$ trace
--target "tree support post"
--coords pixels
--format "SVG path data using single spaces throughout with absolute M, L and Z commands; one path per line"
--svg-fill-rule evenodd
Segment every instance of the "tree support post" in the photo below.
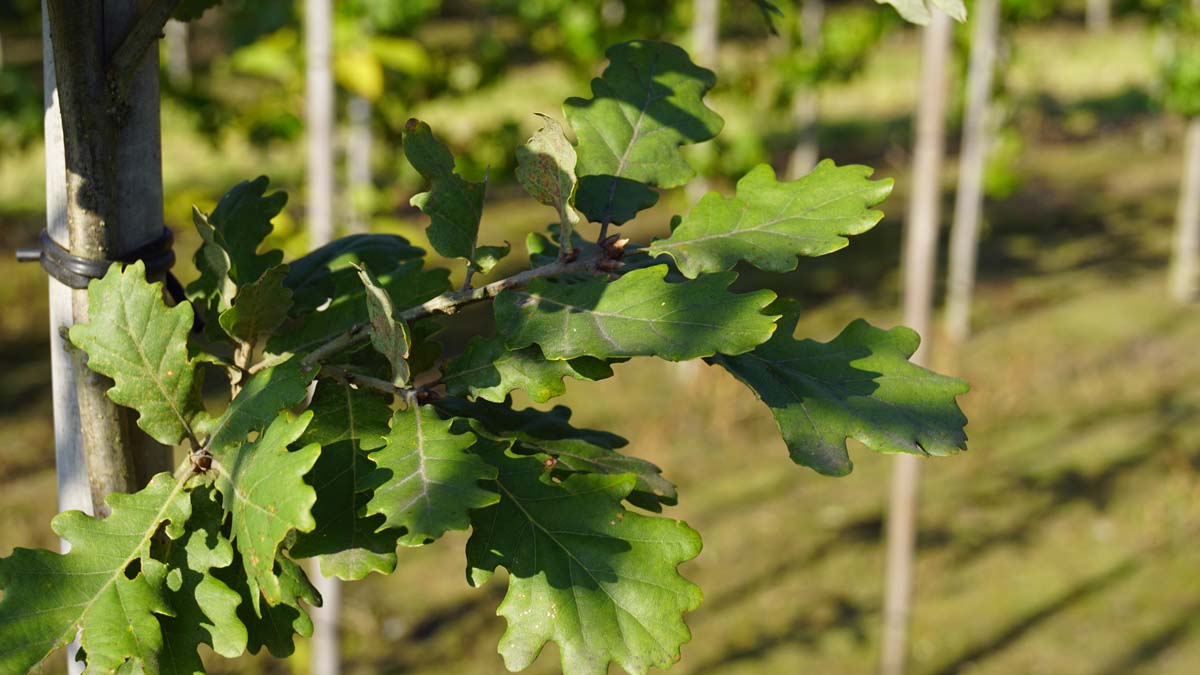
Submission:
M 937 240 L 940 217 L 940 173 L 943 160 L 948 57 L 950 45 L 950 16 L 935 8 L 929 25 L 923 29 L 922 67 L 919 91 L 911 194 L 905 232 L 904 261 L 904 323 L 925 338 L 911 360 L 919 365 L 928 365 L 934 278 L 937 262 Z M 908 625 L 910 616 L 917 523 L 917 509 L 920 470 L 919 459 L 912 455 L 898 455 L 895 460 L 887 523 L 887 552 L 880 675 L 903 675 L 908 655 Z

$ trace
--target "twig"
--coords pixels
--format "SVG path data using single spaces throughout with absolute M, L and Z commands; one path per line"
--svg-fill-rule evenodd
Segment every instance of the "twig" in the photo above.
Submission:
M 574 273 L 606 271 L 616 271 L 619 249 L 607 248 L 600 255 L 569 261 L 558 260 L 479 287 L 444 293 L 420 305 L 405 310 L 399 314 L 398 318 L 411 323 L 435 314 L 453 314 L 462 307 L 493 298 L 504 290 L 524 287 L 534 280 Z M 306 365 L 317 364 L 332 354 L 354 345 L 367 337 L 368 324 L 364 323 L 355 326 L 305 356 L 302 363 Z
M 407 387 L 399 386 L 385 380 L 351 371 L 339 366 L 332 366 L 326 365 L 321 368 L 319 376 L 328 378 L 340 383 L 349 385 L 360 386 L 387 394 L 394 394 L 407 400 L 411 397 L 418 397 L 421 393 L 429 390 L 430 384 L 417 387 Z
M 108 77 L 115 87 L 116 99 L 113 103 L 119 103 L 127 93 L 136 70 L 146 53 L 162 35 L 165 26 L 183 0 L 155 0 L 147 10 L 139 17 L 114 54 L 108 68 Z

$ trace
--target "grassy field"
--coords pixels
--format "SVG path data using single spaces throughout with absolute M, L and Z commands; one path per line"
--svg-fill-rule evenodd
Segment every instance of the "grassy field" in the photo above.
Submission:
M 1200 659 L 1200 377 L 1200 313 L 1165 300 L 1165 264 L 1178 171 L 1179 127 L 1140 108 L 1154 71 L 1133 56 L 1151 40 L 1144 30 L 1124 29 L 1104 44 L 1057 28 L 1021 34 L 1012 84 L 1026 102 L 1016 122 L 1026 134 L 1015 193 L 989 203 L 975 322 L 978 334 L 956 354 L 933 336 L 939 368 L 969 378 L 973 389 L 962 401 L 969 418 L 970 452 L 925 463 L 912 669 L 915 674 L 1190 675 Z M 851 443 L 857 470 L 848 478 L 826 479 L 790 463 L 767 410 L 734 380 L 714 369 L 651 362 L 618 366 L 611 381 L 572 385 L 561 402 L 575 409 L 577 424 L 611 429 L 631 439 L 630 451 L 658 463 L 679 486 L 682 501 L 669 515 L 686 520 L 704 535 L 705 551 L 683 571 L 705 590 L 706 604 L 688 617 L 694 636 L 674 674 L 872 673 L 879 636 L 883 517 L 890 461 Z M 464 583 L 463 536 L 450 536 L 432 547 L 402 551 L 398 571 L 346 587 L 345 642 L 349 673 L 480 675 L 504 672 L 494 648 L 504 622 L 494 615 L 504 582 L 473 591 Z M 0 555 L 17 545 L 49 546 L 53 485 L 42 278 L 36 269 L 0 260 L 0 298 L 11 311 L 0 313 L 4 376 L 0 389 Z M 833 156 L 868 161 L 898 181 L 885 223 L 844 251 L 767 281 L 806 302 L 799 332 L 825 340 L 858 315 L 884 327 L 894 325 L 906 159 L 901 138 L 873 137 Z M 912 81 L 911 38 L 899 37 L 882 52 L 863 81 L 828 93 L 830 138 L 901 117 L 912 92 L 891 92 L 885 83 Z M 36 226 L 28 194 L 1 186 L 5 245 L 13 246 Z M 258 657 L 213 664 L 213 673 L 305 672 L 304 646 L 286 663 Z M 500 230 L 521 224 L 519 207 L 497 203 L 490 225 Z M 550 645 L 530 673 L 558 673 L 555 649 Z M 237 161 L 212 171 L 221 179 L 242 169 Z M 1083 65 L 1102 75 L 1081 86 Z M 194 157 L 170 175 L 188 177 Z M 3 163 L 6 178 L 22 162 L 20 158 Z M 1073 58 L 1048 58 L 1046 44 Z M 682 206 L 670 198 L 659 215 Z M 168 145 L 205 152 L 199 144 Z

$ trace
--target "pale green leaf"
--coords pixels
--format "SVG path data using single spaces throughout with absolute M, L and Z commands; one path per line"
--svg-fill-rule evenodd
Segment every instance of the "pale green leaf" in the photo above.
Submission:
M 241 554 L 254 608 L 259 608 L 259 592 L 273 606 L 286 601 L 287 593 L 275 569 L 281 546 L 293 531 L 309 532 L 316 526 L 310 510 L 316 500 L 315 491 L 302 480 L 316 462 L 321 448 L 314 443 L 290 452 L 288 446 L 300 438 L 312 416 L 310 411 L 295 417 L 284 411 L 253 442 L 243 443 L 234 450 L 213 461 L 217 474 L 216 486 L 222 495 L 224 508 L 231 514 L 231 538 Z
M 384 529 L 383 515 L 361 516 L 372 495 L 370 482 L 376 467 L 367 455 L 367 451 L 381 447 L 391 416 L 390 397 L 330 380 L 323 380 L 317 384 L 309 409 L 314 417 L 299 443 L 316 443 L 322 446 L 321 454 L 308 479 L 318 496 L 312 512 L 317 525 L 311 532 L 300 534 L 291 550 L 293 557 L 319 557 L 323 574 L 350 580 L 363 578 L 371 572 L 390 573 L 396 566 L 395 550 L 400 531 Z
M 667 360 L 680 361 L 719 353 L 738 354 L 751 350 L 771 337 L 776 317 L 761 312 L 775 297 L 767 289 L 745 294 L 731 294 L 726 289 L 736 276 L 732 273 L 706 275 L 694 280 L 676 283 L 666 282 L 667 266 L 659 265 L 630 272 L 611 282 L 598 278 L 569 286 L 536 279 L 527 289 L 508 289 L 495 298 L 496 325 L 512 350 L 538 344 L 547 358 L 658 356 Z
M 575 173 L 577 158 L 576 151 L 567 138 L 560 124 L 551 117 L 539 114 L 545 125 L 523 145 L 517 148 L 516 155 L 518 166 L 515 173 L 518 180 L 527 193 L 540 203 L 553 207 L 559 216 L 560 222 L 569 239 L 572 226 L 579 224 L 579 216 L 571 206 L 577 180 Z
M 611 46 L 606 53 L 611 62 L 600 77 L 592 80 L 592 99 L 568 98 L 564 104 L 564 112 L 577 137 L 578 162 L 575 168 L 579 179 L 574 205 L 592 222 L 622 224 L 657 201 L 657 195 L 650 187 L 671 188 L 686 184 L 695 173 L 679 151 L 681 145 L 703 142 L 716 136 L 724 123 L 720 117 L 704 105 L 702 98 L 716 81 L 713 73 L 692 63 L 684 49 L 664 42 L 634 41 Z
M 168 308 L 162 298 L 162 283 L 146 283 L 144 264 L 140 261 L 130 265 L 113 264 L 105 276 L 89 285 L 89 322 L 70 328 L 70 341 L 88 353 L 88 367 L 114 380 L 114 386 L 106 393 L 115 403 L 135 409 L 139 413 L 138 426 L 157 441 L 170 446 L 193 434 L 191 425 L 203 410 L 199 396 L 200 378 L 187 352 L 187 338 L 193 322 L 193 310 L 186 304 Z
M 952 18 L 962 23 L 968 18 L 964 0 L 875 0 L 880 4 L 891 4 L 906 21 L 924 26 L 929 23 L 934 9 L 940 9 Z
M 778 182 L 770 165 L 758 165 L 738 182 L 736 198 L 726 198 L 715 192 L 706 194 L 665 240 L 656 241 L 648 248 L 651 255 L 669 254 L 687 277 L 694 278 L 701 274 L 729 270 L 743 260 L 769 272 L 787 272 L 796 269 L 797 256 L 821 256 L 848 245 L 847 236 L 867 232 L 883 217 L 882 212 L 870 210 L 891 192 L 892 180 L 869 181 L 872 169 L 857 165 L 838 167 L 830 160 L 824 160 L 806 176 L 794 181 Z
M 448 530 L 463 530 L 469 526 L 468 511 L 495 503 L 497 494 L 479 487 L 479 481 L 493 478 L 496 471 L 468 450 L 477 442 L 474 434 L 451 434 L 451 422 L 438 417 L 431 407 L 414 405 L 395 412 L 383 447 L 371 453 L 371 459 L 379 466 L 374 496 L 367 505 L 366 513 L 385 515 L 384 527 L 405 528 L 400 544 L 417 547 L 440 537 Z
M 407 383 L 410 375 L 407 360 L 412 340 L 407 324 L 403 319 L 398 319 L 390 297 L 379 285 L 365 267 L 357 267 L 359 278 L 365 290 L 370 328 L 369 335 L 372 346 L 389 361 L 392 372 L 392 382 L 399 386 Z
M 163 565 L 151 557 L 152 540 L 166 522 L 167 536 L 178 539 L 190 514 L 191 501 L 181 482 L 164 473 L 154 477 L 146 488 L 132 495 L 114 494 L 106 498 L 112 513 L 102 521 L 75 510 L 59 514 L 51 524 L 56 533 L 72 545 L 66 556 L 48 551 L 17 548 L 8 558 L 0 559 L 0 587 L 5 591 L 0 602 L 0 673 L 21 673 L 29 671 L 47 654 L 70 641 L 79 629 L 88 660 L 87 674 L 114 672 L 127 661 L 154 670 L 163 639 L 157 617 L 172 614 L 165 595 Z
M 447 393 L 453 396 L 470 395 L 496 402 L 503 402 L 509 393 L 516 389 L 522 389 L 536 402 L 544 402 L 565 392 L 564 377 L 594 381 L 611 377 L 612 369 L 605 361 L 590 357 L 555 361 L 547 360 L 536 345 L 516 350 L 506 350 L 502 337 L 472 337 L 463 354 L 446 365 L 442 379 L 447 387 Z
M 242 342 L 250 342 L 261 336 L 273 333 L 287 317 L 292 303 L 292 291 L 283 285 L 288 269 L 287 265 L 279 265 L 266 271 L 260 279 L 239 288 L 231 306 L 219 314 L 219 323 L 228 335 Z
M 792 337 L 799 311 L 790 306 L 772 340 L 749 353 L 738 356 L 717 356 L 712 359 L 748 386 L 773 412 L 794 461 L 827 475 L 845 475 L 853 468 L 846 449 L 846 438 L 855 438 L 876 452 L 946 455 L 965 449 L 966 437 L 963 427 L 967 423 L 955 399 L 969 389 L 964 381 L 934 373 L 908 361 L 919 345 L 919 335 L 904 326 L 885 331 L 857 319 L 829 343 Z
M 466 549 L 473 584 L 485 582 L 498 565 L 509 571 L 508 591 L 497 612 L 508 620 L 508 627 L 498 647 L 510 671 L 530 666 L 548 640 L 558 644 L 564 675 L 606 675 L 612 662 L 635 675 L 644 674 L 650 667 L 667 668 L 678 659 L 680 646 L 692 637 L 682 617 L 701 604 L 701 590 L 678 574 L 677 566 L 695 557 L 701 549 L 700 537 L 683 522 L 627 512 L 620 503 L 634 487 L 633 476 L 570 475 L 559 483 L 550 478 L 540 461 L 496 449 L 483 456 L 500 471 L 495 484 L 502 497 L 497 505 L 472 513 L 473 532 Z
M 507 405 L 482 401 L 472 402 L 453 397 L 446 397 L 435 404 L 441 414 L 469 421 L 469 428 L 479 436 L 514 442 L 513 449 L 517 453 L 531 455 L 543 462 L 550 458 L 554 459 L 553 467 L 556 475 L 568 473 L 631 474 L 636 477 L 635 490 L 626 498 L 630 503 L 648 510 L 659 512 L 664 504 L 673 506 L 677 501 L 676 487 L 661 475 L 661 469 L 649 461 L 619 453 L 615 449 L 627 446 L 628 440 L 609 432 L 574 427 L 569 423 L 571 411 L 564 406 L 556 406 L 548 412 L 531 408 L 516 410 Z

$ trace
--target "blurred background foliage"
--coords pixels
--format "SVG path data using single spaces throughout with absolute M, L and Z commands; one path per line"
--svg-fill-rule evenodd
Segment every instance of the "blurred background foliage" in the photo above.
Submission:
M 975 319 L 977 335 L 957 353 L 938 351 L 938 368 L 969 378 L 970 454 L 926 464 L 912 673 L 1193 674 L 1200 656 L 1200 389 L 1200 317 L 1162 300 L 1185 118 L 1200 115 L 1200 17 L 1190 0 L 1116 0 L 1107 32 L 1084 30 L 1085 0 L 1005 0 Z M 681 505 L 672 511 L 704 532 L 707 550 L 685 571 L 707 591 L 677 673 L 872 673 L 878 639 L 882 523 L 889 463 L 858 448 L 853 476 L 828 480 L 788 465 L 768 414 L 735 384 L 704 366 L 619 366 L 613 381 L 569 385 L 567 398 L 581 424 L 615 429 L 680 485 Z M 535 111 L 560 117 L 563 98 L 585 94 L 608 44 L 639 36 L 689 44 L 693 3 L 681 0 L 346 0 L 336 3 L 335 64 L 341 126 L 339 226 L 399 233 L 424 246 L 423 218 L 408 202 L 423 186 L 400 151 L 400 130 L 409 117 L 425 119 L 454 150 L 462 174 L 490 178 L 484 237 L 516 245 L 551 218 L 513 183 L 514 150 L 538 125 Z M 819 50 L 805 48 L 795 2 L 781 1 L 773 32 L 752 0 L 722 1 L 713 105 L 727 121 L 721 137 L 691 155 L 710 188 L 725 191 L 756 162 L 772 162 L 782 173 L 801 134 L 791 113 L 795 96 L 817 91 L 820 156 L 871 165 L 898 185 L 882 225 L 838 254 L 807 261 L 794 274 L 752 276 L 805 302 L 802 332 L 826 340 L 855 315 L 889 327 L 897 322 L 898 267 L 919 56 L 918 33 L 871 0 L 827 0 Z M 188 221 L 193 202 L 208 210 L 231 184 L 264 173 L 292 195 L 274 238 L 294 254 L 305 250 L 303 182 L 303 20 L 296 0 L 227 0 L 162 45 L 165 219 L 179 235 L 179 274 L 186 284 L 196 239 Z M 346 586 L 347 673 L 499 673 L 495 588 L 471 591 L 462 578 L 461 540 L 403 553 L 397 574 Z M 44 276 L 6 254 L 0 267 L 0 554 L 17 545 L 52 546 L 53 476 Z M 40 18 L 37 0 L 6 0 L 0 7 L 0 233 L 6 251 L 30 243 L 44 224 Z M 943 216 L 949 218 L 969 30 L 960 26 Z M 677 189 L 626 231 L 644 242 L 697 197 Z M 304 648 L 287 662 L 258 657 L 213 664 L 213 673 L 305 673 Z M 352 185 L 353 139 L 370 139 L 368 184 Z M 555 673 L 556 655 L 547 653 L 532 672 Z M 469 314 L 479 327 L 491 319 L 480 310 Z

